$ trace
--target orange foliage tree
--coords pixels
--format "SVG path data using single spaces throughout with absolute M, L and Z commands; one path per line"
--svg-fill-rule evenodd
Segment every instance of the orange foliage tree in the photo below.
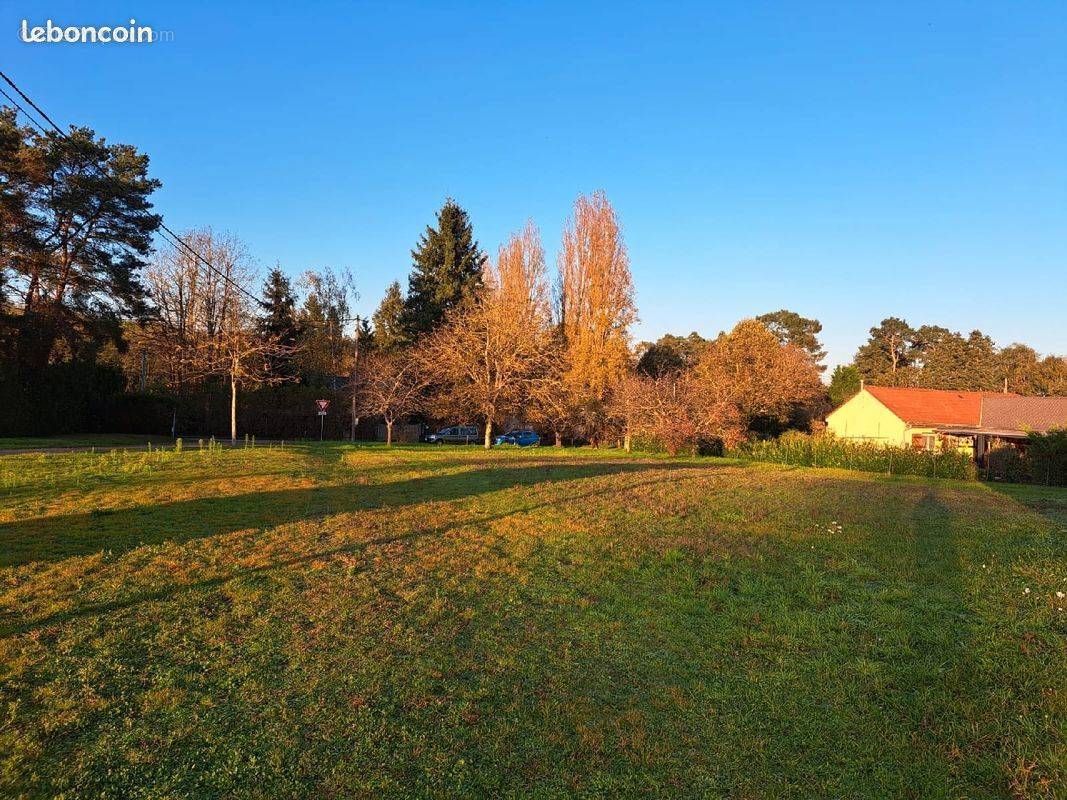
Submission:
M 707 418 L 727 421 L 718 434 L 728 445 L 736 442 L 749 428 L 754 420 L 761 417 L 784 420 L 798 407 L 817 402 L 825 392 L 816 367 L 807 353 L 792 345 L 783 345 L 775 335 L 757 320 L 749 319 L 739 322 L 731 332 L 722 334 L 705 348 L 693 371 L 694 390 L 705 410 Z M 723 416 L 722 409 L 728 405 L 735 413 Z
M 531 386 L 541 372 L 545 355 L 549 323 L 548 296 L 543 252 L 538 231 L 531 221 L 520 234 L 514 234 L 500 249 L 495 263 L 487 263 L 483 270 L 483 286 L 480 292 L 451 313 L 442 327 L 426 338 L 420 347 L 420 361 L 434 383 L 434 405 L 440 412 L 478 417 L 483 424 L 486 449 L 491 445 L 493 425 L 503 421 L 507 415 L 522 411 Z
M 572 218 L 565 229 L 560 253 L 556 305 L 557 326 L 562 345 L 559 394 L 565 399 L 572 427 L 596 444 L 603 432 L 608 415 L 607 405 L 613 388 L 626 372 L 629 362 L 629 327 L 637 318 L 628 256 L 614 210 L 602 191 L 589 196 L 581 196 L 576 200 Z

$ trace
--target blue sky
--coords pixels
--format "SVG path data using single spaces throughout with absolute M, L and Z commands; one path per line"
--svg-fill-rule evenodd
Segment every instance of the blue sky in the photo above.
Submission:
M 665 332 L 715 334 L 743 317 L 785 307 L 822 320 L 831 363 L 848 361 L 870 326 L 889 314 L 966 331 L 978 326 L 1001 344 L 1022 340 L 1045 352 L 1067 353 L 1067 3 L 771 3 L 561 4 L 505 3 L 344 4 L 0 2 L 0 64 L 61 124 L 76 122 L 147 151 L 164 186 L 156 201 L 172 228 L 211 225 L 240 235 L 263 268 L 278 262 L 291 274 L 322 265 L 352 268 L 359 284 L 361 313 L 373 311 L 387 283 L 408 273 L 410 248 L 445 196 L 452 195 L 470 211 L 479 240 L 491 252 L 529 217 L 539 224 L 551 264 L 575 195 L 604 188 L 620 215 L 632 261 L 641 320 L 634 335 L 651 339 Z M 19 23 L 116 24 L 131 17 L 175 36 L 152 46 L 23 44 L 18 38 Z

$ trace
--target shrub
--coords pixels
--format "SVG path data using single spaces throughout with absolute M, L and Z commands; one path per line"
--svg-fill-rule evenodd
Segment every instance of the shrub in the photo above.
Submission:
M 900 447 L 889 447 L 877 444 L 844 440 L 823 434 L 810 435 L 792 432 L 775 439 L 747 441 L 729 451 L 728 455 L 738 458 L 803 466 L 832 467 L 891 474 L 973 480 L 977 479 L 977 470 L 969 454 L 955 451 L 943 452 L 929 452 Z
M 983 474 L 986 479 L 996 480 L 1067 486 L 1067 429 L 1057 429 L 1046 433 L 1030 432 L 1027 437 L 1025 452 L 1009 446 L 996 449 L 989 452 Z

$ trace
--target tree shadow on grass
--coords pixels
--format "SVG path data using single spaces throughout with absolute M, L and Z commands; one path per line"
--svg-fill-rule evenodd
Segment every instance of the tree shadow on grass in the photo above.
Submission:
M 164 601 L 181 594 L 215 588 L 230 581 L 276 570 L 297 567 L 344 554 L 354 554 L 373 548 L 445 535 L 453 530 L 474 525 L 485 525 L 517 515 L 533 513 L 561 505 L 595 499 L 665 483 L 675 484 L 681 479 L 675 475 L 665 475 L 659 478 L 633 482 L 621 487 L 569 493 L 549 500 L 523 505 L 492 513 L 476 515 L 459 521 L 421 527 L 395 535 L 355 541 L 340 546 L 305 550 L 293 549 L 289 554 L 273 558 L 266 564 L 238 567 L 207 579 L 185 583 L 175 583 L 159 589 L 110 601 L 85 604 L 41 618 L 18 623 L 0 618 L 0 636 L 17 635 L 32 630 L 77 619 L 110 614 L 148 602 Z M 551 479 L 561 481 L 607 474 L 646 472 L 658 465 L 613 465 L 624 469 L 608 470 L 601 463 L 596 470 L 581 469 L 581 475 L 575 475 L 573 470 L 551 470 L 564 473 Z M 507 481 L 505 486 L 528 485 L 520 480 Z M 677 466 L 665 465 L 656 471 L 675 470 Z M 367 508 L 389 507 L 390 503 L 381 503 Z M 545 482 L 532 479 L 529 484 Z
M 346 483 L 287 490 L 257 492 L 223 497 L 208 497 L 115 510 L 97 510 L 84 513 L 29 518 L 0 524 L 0 567 L 53 561 L 105 551 L 119 554 L 149 543 L 180 542 L 252 528 L 267 528 L 287 523 L 322 519 L 332 514 L 458 500 L 511 488 L 621 474 L 686 469 L 716 469 L 720 466 L 661 462 L 594 462 L 586 463 L 542 463 L 518 467 L 503 463 L 451 474 L 426 476 L 386 483 Z
M 923 795 L 935 787 L 949 795 L 960 777 L 949 753 L 955 747 L 967 749 L 968 722 L 961 714 L 960 697 L 974 690 L 970 644 L 975 616 L 966 603 L 957 534 L 957 523 L 950 508 L 931 490 L 925 493 L 912 511 L 912 543 L 913 571 L 911 588 L 900 623 L 906 627 L 903 638 L 906 643 L 898 661 L 890 696 L 882 698 L 883 705 L 896 709 L 901 718 L 900 725 L 912 741 L 913 757 L 899 767 L 900 792 L 914 796 Z
M 1062 529 L 1067 530 L 1067 487 L 1052 487 L 1028 484 L 1011 484 L 988 482 L 983 485 L 1001 495 L 1048 519 Z

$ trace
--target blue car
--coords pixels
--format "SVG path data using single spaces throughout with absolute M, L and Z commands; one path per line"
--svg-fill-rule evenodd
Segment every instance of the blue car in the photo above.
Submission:
M 513 430 L 495 438 L 495 444 L 500 445 L 509 444 L 521 447 L 532 446 L 539 446 L 540 442 L 540 437 L 536 432 L 526 429 L 521 430 Z

